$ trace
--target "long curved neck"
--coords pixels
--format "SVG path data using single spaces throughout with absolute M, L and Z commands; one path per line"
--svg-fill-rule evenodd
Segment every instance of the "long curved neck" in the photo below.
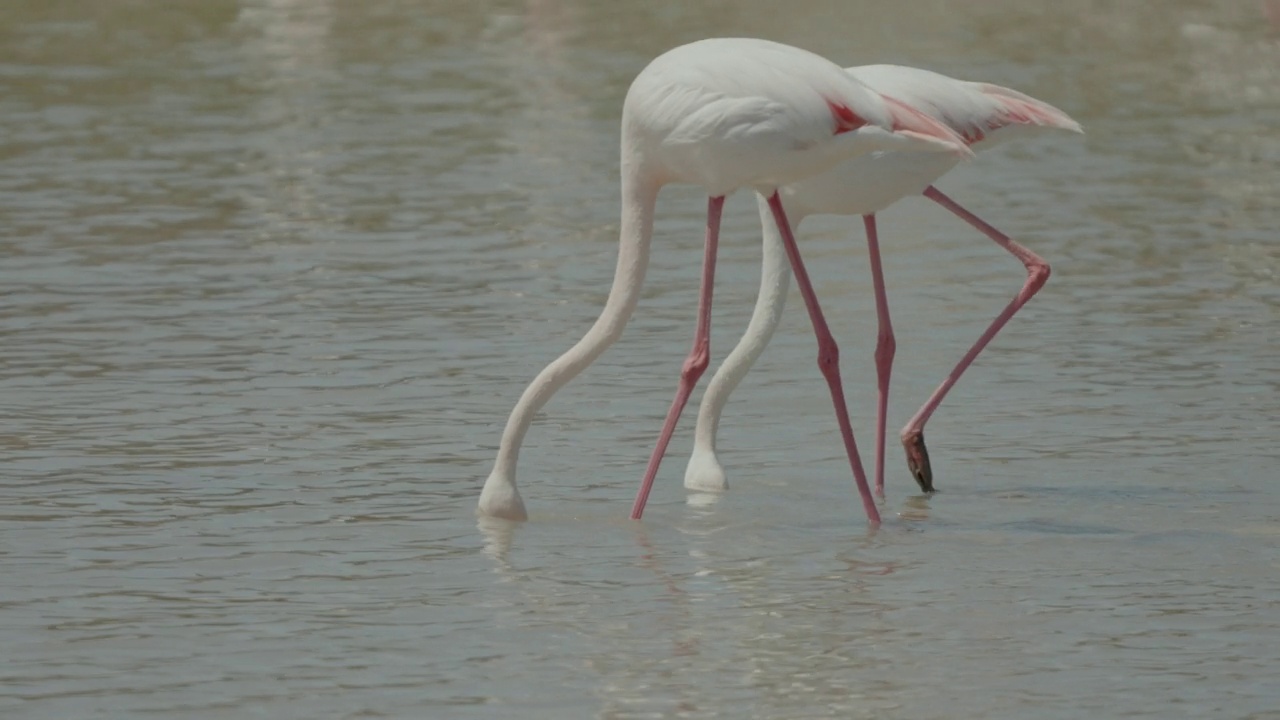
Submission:
M 695 433 L 695 445 L 714 451 L 718 425 L 723 408 L 729 397 L 764 351 L 781 320 L 791 275 L 791 269 L 780 232 L 767 201 L 763 196 L 757 195 L 762 227 L 762 268 L 759 295 L 745 334 L 719 367 L 711 381 L 701 403 Z M 798 212 L 790 221 L 797 229 L 804 215 Z
M 620 337 L 637 304 L 649 262 L 654 210 L 658 187 L 634 165 L 628 165 L 624 156 L 619 251 L 614 280 L 605 307 L 594 324 L 581 340 L 542 370 L 523 393 L 507 421 L 490 482 L 499 477 L 514 485 L 515 471 L 520 448 L 535 413 L 562 387 L 579 374 Z

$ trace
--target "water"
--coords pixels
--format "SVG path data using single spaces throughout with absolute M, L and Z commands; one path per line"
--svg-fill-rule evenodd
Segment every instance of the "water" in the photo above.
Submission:
M 1276 485 L 1279 333 L 1280 39 L 1253 2 L 931 4 L 904 16 L 901 2 L 705 3 L 230 1 L 74 4 L 14 0 L 0 12 L 0 461 L 0 714 L 7 718 L 568 718 L 879 718 L 1280 717 L 1280 486 Z M 1053 262 L 1054 278 L 971 370 L 928 427 L 940 495 L 921 498 L 892 447 L 885 526 L 868 532 L 850 481 L 798 296 L 775 343 L 729 405 L 721 440 L 733 487 L 722 499 L 688 498 L 679 487 L 693 419 L 687 414 L 642 524 L 624 519 L 691 335 L 704 200 L 688 187 L 664 190 L 651 277 L 638 316 L 619 345 L 546 408 L 520 460 L 529 524 L 477 523 L 472 510 L 506 415 L 527 380 L 590 325 L 605 294 L 615 255 L 617 121 L 626 84 L 651 56 L 685 40 L 740 33 L 804 45 L 844 63 L 899 61 L 1014 86 L 1060 105 L 1087 126 L 1087 137 L 1041 137 L 996 150 L 957 170 L 940 187 Z M 944 211 L 917 199 L 883 214 L 881 233 L 899 343 L 890 427 L 899 428 L 1023 279 L 1019 265 Z M 856 431 L 868 449 L 874 386 L 871 293 L 857 220 L 813 219 L 802 242 L 842 346 Z M 721 358 L 749 316 L 758 258 L 755 206 L 744 194 L 728 203 L 712 349 Z

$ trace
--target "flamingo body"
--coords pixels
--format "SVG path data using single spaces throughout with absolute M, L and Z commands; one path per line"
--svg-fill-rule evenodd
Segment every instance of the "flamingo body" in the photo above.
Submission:
M 1057 108 L 1008 88 L 990 84 L 956 80 L 928 70 L 894 65 L 874 65 L 848 68 L 846 72 L 872 89 L 907 105 L 954 130 L 974 149 L 987 149 L 1023 134 L 1032 134 L 1044 128 L 1081 132 L 1079 124 Z M 780 189 L 788 214 L 796 225 L 804 216 L 818 214 L 863 215 L 879 212 L 903 198 L 921 194 L 923 190 L 955 167 L 962 159 L 952 154 L 899 151 L 870 153 L 845 161 L 826 173 L 804 179 Z
M 798 48 L 762 40 L 710 39 L 677 48 L 655 59 L 633 82 L 624 104 L 623 133 L 636 138 L 638 149 L 659 172 L 661 181 L 695 184 L 704 188 L 709 196 L 725 195 L 745 185 L 767 192 L 835 166 L 843 159 L 875 150 L 925 148 L 930 155 L 943 150 L 958 161 L 972 154 L 956 144 L 956 134 L 912 109 L 890 103 L 834 64 Z M 841 121 L 853 126 L 841 130 Z

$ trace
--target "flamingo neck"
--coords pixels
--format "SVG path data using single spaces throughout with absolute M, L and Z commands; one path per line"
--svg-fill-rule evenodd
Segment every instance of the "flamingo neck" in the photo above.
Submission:
M 765 196 L 760 193 L 757 197 L 762 226 L 762 268 L 759 294 L 746 332 L 715 373 L 702 400 L 695 432 L 695 452 L 702 451 L 714 454 L 720 416 L 729 397 L 764 351 L 781 320 L 791 275 L 791 268 L 780 232 Z M 797 229 L 805 216 L 802 211 L 797 210 L 791 219 L 792 229 Z
M 654 211 L 659 186 L 640 171 L 637 164 L 628 164 L 624 155 L 619 250 L 614 280 L 605 307 L 594 324 L 581 340 L 542 370 L 522 394 L 507 421 L 493 471 L 486 482 L 482 495 L 519 497 L 515 490 L 515 473 L 520 448 L 535 413 L 562 387 L 579 374 L 620 337 L 637 304 L 649 261 Z

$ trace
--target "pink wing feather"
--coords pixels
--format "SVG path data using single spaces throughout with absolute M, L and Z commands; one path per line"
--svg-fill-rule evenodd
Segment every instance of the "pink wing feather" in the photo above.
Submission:
M 989 140 L 992 133 L 1003 128 L 1048 128 L 1082 132 L 1080 125 L 1056 107 L 1014 90 L 993 84 L 961 81 L 930 71 L 894 65 L 874 65 L 848 68 L 848 72 L 880 94 L 909 106 L 932 119 L 945 124 L 971 145 Z

